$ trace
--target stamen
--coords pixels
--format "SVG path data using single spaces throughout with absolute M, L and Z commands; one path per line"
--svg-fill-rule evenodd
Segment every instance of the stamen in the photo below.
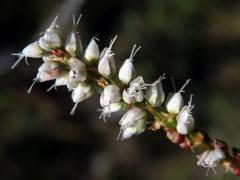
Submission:
M 35 78 L 34 77 L 33 82 L 27 91 L 28 94 L 30 94 L 32 89 L 35 84 L 39 79 L 40 78 Z
M 53 21 L 50 26 L 50 27 L 54 27 L 56 24 L 57 19 L 59 18 L 59 14 L 58 14 Z
M 51 91 L 53 89 L 57 90 L 57 87 L 55 83 L 51 86 L 51 87 L 47 89 L 47 92 Z
M 184 91 L 184 89 L 191 80 L 192 79 L 190 79 L 186 80 L 186 81 L 179 91 L 179 93 L 183 93 Z
M 135 43 L 134 45 L 131 52 L 129 59 L 133 60 L 134 57 L 141 47 L 140 45 L 135 51 L 136 45 Z
M 13 53 L 10 55 L 18 56 L 18 60 L 11 66 L 11 69 L 14 69 L 20 62 L 24 57 L 25 56 L 21 53 Z
M 165 74 L 165 72 L 162 76 L 161 75 L 157 81 L 155 81 L 156 84 L 161 82 L 162 81 L 166 79 Z
M 75 103 L 75 104 L 72 109 L 70 113 L 70 115 L 74 115 L 76 109 L 78 105 L 78 103 Z
M 114 43 L 118 36 L 117 34 L 110 42 L 110 44 L 108 48 L 110 51 Z
M 195 106 L 190 104 L 192 104 L 192 99 L 193 95 L 191 93 L 190 98 L 190 99 L 188 103 L 188 112 L 190 113 L 194 107 Z

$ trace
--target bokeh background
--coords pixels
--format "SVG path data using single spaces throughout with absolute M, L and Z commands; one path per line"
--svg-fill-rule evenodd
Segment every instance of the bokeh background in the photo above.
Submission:
M 147 82 L 151 82 L 164 73 L 169 77 L 174 77 L 177 88 L 181 86 L 187 78 L 191 78 L 192 82 L 184 95 L 187 102 L 190 94 L 194 93 L 194 114 L 197 126 L 201 129 L 209 132 L 211 136 L 226 140 L 230 145 L 240 147 L 240 100 L 240 0 L 115 0 L 25 0 L 10 0 L 1 2 L 0 21 L 0 132 L 0 180 L 7 180 L 104 180 L 118 180 L 122 179 L 141 180 L 189 180 L 216 179 L 233 180 L 238 178 L 218 170 L 218 176 L 212 173 L 206 178 L 206 169 L 196 166 L 196 159 L 190 152 L 184 151 L 169 142 L 162 131 L 156 132 L 147 131 L 140 135 L 122 142 L 116 140 L 119 130 L 118 121 L 122 114 L 116 114 L 107 124 L 98 119 L 99 114 L 96 110 L 99 106 L 99 96 L 96 95 L 80 104 L 74 116 L 70 116 L 69 112 L 73 105 L 70 95 L 65 88 L 61 88 L 57 91 L 45 92 L 51 83 L 36 84 L 30 96 L 26 92 L 42 61 L 29 58 L 30 66 L 22 62 L 16 69 L 10 71 L 10 67 L 16 59 L 11 53 L 18 52 L 28 44 L 38 38 L 40 33 L 44 31 L 59 12 L 63 32 L 67 33 L 72 26 L 71 14 L 83 14 L 79 29 L 84 45 L 88 44 L 92 36 L 97 36 L 100 40 L 100 48 L 108 45 L 110 39 L 118 33 L 119 37 L 114 47 L 118 67 L 129 54 L 134 43 L 141 45 L 143 49 L 136 55 L 135 65 L 139 74 L 143 75 Z M 164 90 L 168 92 L 173 90 L 170 78 L 164 82 Z

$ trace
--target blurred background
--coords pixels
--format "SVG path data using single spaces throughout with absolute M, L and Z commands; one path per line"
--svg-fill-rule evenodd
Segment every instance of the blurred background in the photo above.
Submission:
M 198 128 L 208 131 L 211 136 L 220 138 L 228 142 L 230 146 L 240 147 L 240 100 L 240 0 L 234 0 L 123 0 L 36 0 L 10 0 L 1 2 L 0 21 L 0 115 L 0 180 L 7 180 L 99 180 L 120 180 L 124 179 L 139 180 L 190 180 L 215 179 L 234 180 L 238 178 L 218 170 L 218 176 L 212 172 L 206 177 L 206 170 L 196 165 L 196 158 L 190 152 L 181 150 L 178 146 L 171 144 L 161 130 L 157 132 L 147 131 L 140 135 L 122 142 L 116 140 L 119 130 L 118 122 L 122 114 L 115 114 L 107 124 L 98 119 L 99 114 L 96 110 L 99 106 L 99 96 L 96 95 L 80 104 L 74 116 L 68 115 L 73 105 L 71 97 L 66 88 L 58 88 L 58 91 L 46 92 L 47 88 L 51 86 L 53 82 L 38 84 L 34 87 L 30 96 L 26 92 L 32 81 L 41 63 L 41 59 L 29 59 L 30 67 L 22 62 L 14 70 L 10 70 L 11 65 L 16 61 L 16 57 L 9 54 L 20 51 L 28 44 L 38 39 L 40 33 L 46 29 L 57 14 L 61 15 L 59 21 L 65 34 L 72 28 L 72 14 L 83 14 L 79 29 L 85 48 L 92 36 L 97 36 L 100 40 L 100 48 L 107 46 L 111 38 L 118 34 L 119 38 L 114 46 L 118 68 L 129 54 L 135 42 L 143 47 L 135 57 L 135 66 L 139 74 L 143 75 L 147 82 L 152 82 L 165 72 L 168 77 L 174 77 L 178 89 L 189 78 L 193 79 L 184 96 L 187 102 L 191 93 L 195 94 L 193 100 L 195 105 L 194 114 Z M 173 90 L 170 78 L 164 81 L 164 89 L 167 93 Z

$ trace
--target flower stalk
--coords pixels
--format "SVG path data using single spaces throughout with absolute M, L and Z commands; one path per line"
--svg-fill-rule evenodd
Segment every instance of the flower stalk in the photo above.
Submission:
M 191 80 L 186 81 L 179 91 L 175 92 L 166 100 L 161 81 L 166 78 L 163 76 L 158 80 L 151 84 L 146 84 L 141 75 L 135 78 L 134 69 L 132 61 L 140 47 L 136 49 L 137 45 L 134 45 L 129 58 L 125 60 L 117 76 L 113 50 L 112 47 L 117 37 L 113 38 L 108 46 L 100 54 L 96 38 L 92 38 L 87 48 L 83 50 L 80 36 L 76 29 L 81 16 L 76 23 L 74 19 L 73 29 L 64 45 L 59 32 L 60 27 L 57 23 L 58 17 L 56 18 L 40 39 L 24 48 L 22 52 L 18 54 L 19 58 L 13 67 L 17 65 L 22 58 L 43 58 L 43 64 L 38 70 L 38 74 L 33 83 L 55 80 L 54 87 L 64 85 L 68 87 L 69 91 L 72 91 L 72 97 L 74 104 L 71 114 L 75 113 L 78 103 L 90 97 L 96 92 L 100 92 L 101 117 L 106 121 L 114 112 L 121 110 L 127 111 L 120 121 L 120 131 L 118 139 L 123 140 L 142 133 L 147 129 L 153 131 L 164 130 L 168 139 L 173 143 L 179 145 L 182 149 L 191 150 L 196 156 L 198 160 L 197 164 L 206 168 L 211 169 L 216 172 L 215 168 L 221 165 L 226 168 L 226 172 L 230 172 L 235 175 L 240 176 L 240 150 L 233 148 L 232 156 L 225 142 L 217 139 L 210 138 L 207 134 L 200 131 L 195 128 L 195 121 L 192 115 L 192 95 L 187 106 L 184 106 L 182 94 L 186 86 Z M 147 121 L 150 116 L 151 122 Z

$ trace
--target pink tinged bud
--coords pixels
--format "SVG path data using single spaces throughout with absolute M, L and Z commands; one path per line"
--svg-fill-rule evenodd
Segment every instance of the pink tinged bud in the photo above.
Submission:
M 40 66 L 38 70 L 38 74 L 37 77 L 40 82 L 48 81 L 51 80 L 55 79 L 59 76 L 61 69 L 60 71 L 59 65 L 58 63 L 52 62 L 46 62 L 44 63 Z
M 117 37 L 116 35 L 115 38 L 112 40 L 111 41 L 109 47 L 104 49 L 100 56 L 100 60 L 98 66 L 98 72 L 103 76 L 107 78 L 115 74 L 116 72 L 115 61 L 113 57 L 114 54 L 111 49 Z
M 27 93 L 30 94 L 32 89 L 36 82 L 43 82 L 52 80 L 56 79 L 59 75 L 61 70 L 60 71 L 59 64 L 55 62 L 46 62 L 44 63 L 39 67 L 37 77 L 33 79 L 33 83 L 32 84 L 28 90 Z
M 169 113 L 174 114 L 178 114 L 181 109 L 183 106 L 183 98 L 181 93 L 184 92 L 184 89 L 186 86 L 190 81 L 190 79 L 185 82 L 185 83 L 178 92 L 174 93 L 170 98 L 169 97 L 166 103 L 166 109 Z
M 56 23 L 56 22 L 58 18 L 58 16 L 57 16 L 52 23 L 48 29 L 47 29 L 42 37 L 40 37 L 39 42 L 40 47 L 47 51 L 61 47 L 62 43 L 59 33 L 59 27 Z
M 121 119 L 119 123 L 121 125 L 120 132 L 118 138 L 119 139 L 123 140 L 130 137 L 135 134 L 139 134 L 143 132 L 144 131 L 146 126 L 145 123 L 147 116 L 147 115 L 146 111 L 145 111 L 140 108 L 136 107 L 132 107 Z
M 74 114 L 75 110 L 76 110 L 78 103 L 79 103 L 84 100 L 92 96 L 94 92 L 93 87 L 88 83 L 84 82 L 80 82 L 77 87 L 73 90 L 72 95 L 72 99 L 75 104 L 70 113 L 70 114 Z
M 123 91 L 123 98 L 124 102 L 129 103 L 127 104 L 138 102 L 142 102 L 144 98 L 144 94 L 143 90 L 145 90 L 149 85 L 144 83 L 144 81 L 142 77 L 143 76 L 139 76 L 133 80 L 130 84 L 129 88 L 128 89 Z
M 156 81 L 147 89 L 145 97 L 148 102 L 154 107 L 160 106 L 164 101 L 165 97 L 165 94 L 163 90 L 161 81 L 166 78 L 164 76 L 163 74 L 163 76 L 159 78 L 160 79 Z
M 135 55 L 137 52 L 141 47 L 138 47 L 135 51 L 136 45 L 134 45 L 131 53 L 129 58 L 125 60 L 125 61 L 119 71 L 119 75 L 118 73 L 119 78 L 124 84 L 128 84 L 132 79 L 135 75 L 135 70 L 133 64 L 133 59 Z
M 202 153 L 199 157 L 199 162 L 198 160 L 197 165 L 207 168 L 208 168 L 209 171 L 210 167 L 216 174 L 216 172 L 214 168 L 218 167 L 219 164 L 221 160 L 225 159 L 225 155 L 223 151 L 220 149 L 215 149 L 213 150 L 209 150 Z M 207 170 L 207 174 L 208 176 L 208 172 Z
M 14 53 L 11 55 L 15 55 L 18 56 L 18 60 L 13 64 L 11 68 L 14 69 L 23 58 L 24 60 L 24 56 L 26 61 L 27 57 L 34 58 L 41 58 L 43 56 L 44 52 L 44 50 L 39 46 L 39 42 L 37 41 L 34 42 L 25 47 L 22 51 L 23 52 L 18 53 Z
M 69 60 L 69 64 L 70 68 L 69 77 L 70 81 L 82 82 L 86 80 L 87 76 L 87 73 L 85 64 L 81 62 L 81 61 L 76 58 L 70 58 Z
M 97 39 L 93 37 L 90 42 L 85 51 L 84 58 L 89 62 L 94 62 L 98 60 L 99 56 L 99 48 L 97 43 L 96 42 Z

